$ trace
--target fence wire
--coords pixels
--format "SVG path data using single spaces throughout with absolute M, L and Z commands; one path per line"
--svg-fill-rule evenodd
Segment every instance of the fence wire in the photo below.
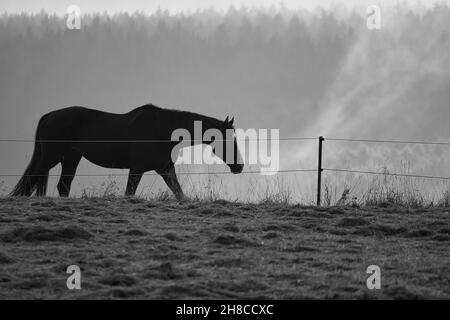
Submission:
M 0 142 L 22 142 L 33 143 L 37 142 L 42 143 L 103 143 L 165 143 L 169 142 L 176 143 L 184 141 L 184 140 L 155 139 L 126 140 L 81 140 L 59 139 L 43 139 L 39 140 L 29 139 L 0 139 Z M 275 139 L 281 141 L 296 141 L 317 140 L 317 137 L 282 137 Z M 220 142 L 235 141 L 235 139 L 226 139 L 204 140 L 199 140 L 187 139 L 186 142 Z M 263 141 L 274 140 L 274 138 L 236 138 L 237 141 Z
M 325 138 L 325 141 L 349 142 L 353 142 L 374 143 L 379 143 L 400 144 L 411 144 L 432 145 L 445 145 L 450 146 L 450 142 L 443 142 L 423 141 L 419 141 L 397 140 L 386 140 L 366 139 L 362 139 L 340 138 Z
M 284 170 L 276 170 L 270 171 L 262 170 L 243 171 L 242 173 L 246 174 L 269 173 L 284 173 L 307 172 L 316 172 L 318 169 L 288 169 Z M 33 174 L 29 175 L 17 174 L 0 174 L 0 177 L 19 177 L 23 176 L 30 177 L 49 177 L 74 176 L 72 175 L 50 174 L 49 175 L 43 174 Z M 219 172 L 178 172 L 175 174 L 180 175 L 222 175 L 235 174 L 229 171 L 221 171 Z M 129 173 L 112 173 L 108 174 L 106 173 L 104 174 L 76 174 L 77 177 L 106 177 L 125 176 L 129 176 Z M 165 175 L 167 174 L 161 173 L 150 172 L 141 174 L 144 176 L 150 176 Z M 141 175 L 139 174 L 130 174 L 133 175 Z
M 420 178 L 433 179 L 450 180 L 450 177 L 438 176 L 425 175 L 407 174 L 396 173 L 384 172 L 369 171 L 357 170 L 343 169 L 327 168 L 323 168 L 323 171 L 338 172 L 351 173 L 366 174 L 377 175 L 392 176 L 405 177 Z

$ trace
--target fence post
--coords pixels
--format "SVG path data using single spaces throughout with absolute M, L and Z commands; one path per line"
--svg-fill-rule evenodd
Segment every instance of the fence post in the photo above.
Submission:
M 323 136 L 319 136 L 318 155 L 318 159 L 317 178 L 317 206 L 320 206 L 321 204 L 321 178 L 323 169 L 322 166 L 322 142 L 324 141 L 324 137 Z

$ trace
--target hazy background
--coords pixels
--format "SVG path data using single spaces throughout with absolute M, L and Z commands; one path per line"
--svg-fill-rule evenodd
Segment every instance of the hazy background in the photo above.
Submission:
M 289 1 L 273 4 L 269 1 L 218 1 L 213 8 L 208 1 L 167 1 L 160 7 L 157 2 L 135 0 L 124 5 L 108 1 L 81 1 L 77 3 L 21 1 L 0 1 L 0 65 L 0 139 L 32 139 L 39 117 L 49 111 L 71 105 L 80 105 L 121 113 L 150 102 L 159 106 L 189 110 L 221 118 L 234 115 L 238 128 L 280 128 L 280 137 L 331 137 L 449 141 L 450 91 L 450 10 L 447 4 L 424 1 L 382 4 L 382 30 L 373 31 L 366 29 L 366 7 L 362 1 L 344 2 L 319 1 L 321 9 L 311 5 L 312 1 Z M 449 146 L 384 145 L 330 142 L 324 144 L 324 167 L 344 168 L 450 176 Z M 297 200 L 313 201 L 315 175 L 310 173 L 281 174 L 271 178 L 254 175 L 198 177 L 182 176 L 183 185 L 190 193 L 201 194 L 217 191 L 226 198 L 246 200 L 263 195 L 270 188 L 289 190 Z M 282 169 L 310 169 L 316 166 L 317 142 L 284 141 L 280 147 Z M 32 143 L 0 142 L 1 174 L 21 174 L 32 154 Z M 67 30 L 64 14 L 68 4 L 78 4 L 84 14 L 81 30 Z M 159 177 L 144 178 L 138 193 L 148 194 L 165 189 Z M 74 192 L 79 195 L 81 188 L 94 187 L 107 179 L 79 177 L 74 181 Z M 126 171 L 101 169 L 84 161 L 80 166 L 78 173 L 126 173 Z M 4 176 L 2 190 L 7 193 L 18 178 Z M 339 175 L 333 178 L 346 181 L 355 177 Z M 208 167 L 194 170 L 222 171 L 225 169 Z M 117 179 L 123 189 L 126 178 Z M 423 189 L 434 192 L 427 183 Z M 49 192 L 55 193 L 53 180 Z
M 79 0 L 75 1 L 67 0 L 2 0 L 0 9 L 11 13 L 32 12 L 36 13 L 44 9 L 48 12 L 60 15 L 64 15 L 68 6 L 74 4 L 80 6 L 85 13 L 102 12 L 114 13 L 127 12 L 131 13 L 137 11 L 152 13 L 159 9 L 167 10 L 172 13 L 181 13 L 179 12 L 191 13 L 199 10 L 212 9 L 219 11 L 227 11 L 230 6 L 249 8 L 264 8 L 272 10 L 282 8 L 297 10 L 301 9 L 316 10 L 317 8 L 332 9 L 360 10 L 365 11 L 368 5 L 379 5 L 385 7 L 408 6 L 409 9 L 418 9 L 434 7 L 436 3 L 445 3 L 445 0 L 379 0 L 375 1 L 371 0 L 284 0 L 280 1 L 274 0 L 166 0 L 130 0 L 126 1 L 120 0 Z

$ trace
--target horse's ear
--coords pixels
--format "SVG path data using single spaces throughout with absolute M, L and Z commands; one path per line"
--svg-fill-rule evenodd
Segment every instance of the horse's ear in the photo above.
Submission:
M 234 122 L 234 117 L 230 120 L 229 125 L 232 126 Z
M 229 117 L 227 116 L 224 122 L 226 126 L 227 124 L 228 126 L 229 121 Z

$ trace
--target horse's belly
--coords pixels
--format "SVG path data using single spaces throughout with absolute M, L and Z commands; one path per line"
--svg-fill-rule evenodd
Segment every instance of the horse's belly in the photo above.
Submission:
M 94 145 L 90 146 L 80 146 L 76 148 L 81 152 L 82 156 L 91 162 L 99 166 L 107 168 L 113 168 L 122 169 L 129 168 L 129 153 L 127 148 L 113 147 Z

